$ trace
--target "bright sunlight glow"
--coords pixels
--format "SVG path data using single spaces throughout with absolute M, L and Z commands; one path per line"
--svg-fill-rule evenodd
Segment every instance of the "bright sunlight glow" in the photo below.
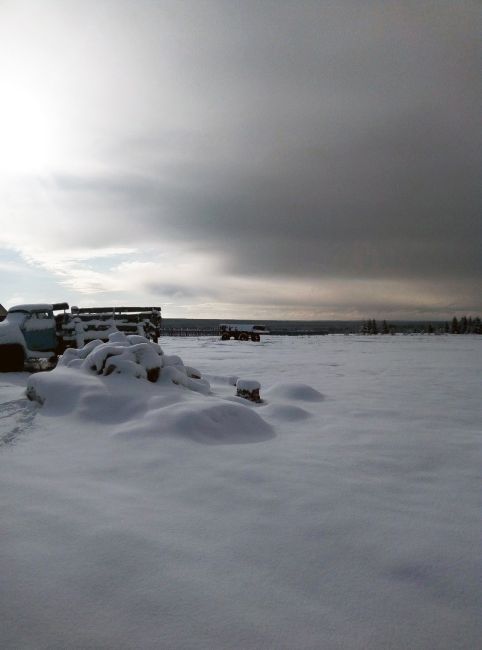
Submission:
M 0 110 L 0 172 L 25 174 L 44 173 L 49 172 L 59 159 L 60 153 L 60 143 L 54 106 L 49 103 L 46 97 L 30 89 L 13 84 L 8 84 L 3 88 L 2 97 L 2 104 Z

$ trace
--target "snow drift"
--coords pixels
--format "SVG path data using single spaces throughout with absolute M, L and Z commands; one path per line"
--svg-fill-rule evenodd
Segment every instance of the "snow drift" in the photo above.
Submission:
M 0 587 L 0 648 L 7 650 L 48 650 L 64 648 L 222 650 L 389 650 L 473 650 L 482 638 L 480 563 L 480 384 L 482 337 L 373 337 L 325 337 L 268 337 L 266 345 L 242 346 L 196 337 L 164 338 L 160 374 L 156 383 L 121 371 L 105 375 L 75 362 L 29 379 L 44 399 L 43 407 L 24 398 L 27 373 L 10 373 L 0 378 L 0 484 L 1 504 Z M 210 391 L 204 394 L 172 381 L 168 366 L 186 376 L 176 353 L 202 371 L 202 379 L 209 379 Z M 235 397 L 237 379 L 254 377 L 263 385 L 263 404 L 256 404 Z M 256 441 L 264 422 L 275 427 L 276 437 L 254 444 L 225 444 Z
M 78 349 L 67 349 L 52 372 L 34 374 L 29 378 L 26 396 L 42 405 L 46 414 L 50 416 L 70 414 L 83 421 L 120 425 L 113 434 L 122 439 L 171 436 L 190 439 L 205 444 L 234 444 L 263 441 L 275 436 L 272 427 L 243 400 L 221 398 L 213 394 L 209 383 L 197 369 L 186 365 L 178 355 L 165 355 L 159 345 L 137 335 L 128 335 L 118 332 L 110 335 L 107 344 L 97 339 Z

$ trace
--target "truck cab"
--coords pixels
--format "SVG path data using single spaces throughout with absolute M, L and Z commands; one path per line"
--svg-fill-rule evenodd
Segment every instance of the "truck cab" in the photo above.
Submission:
M 36 351 L 54 351 L 57 345 L 56 330 L 56 324 L 52 309 L 36 309 L 25 313 L 25 319 L 21 326 L 26 346 L 29 350 Z M 16 313 L 22 313 L 18 311 Z
M 32 304 L 18 305 L 9 309 L 5 319 L 0 324 L 0 370 L 22 370 L 25 361 L 34 358 L 48 358 L 55 355 L 58 349 L 57 323 L 53 312 L 68 309 L 68 303 L 58 303 L 56 304 Z

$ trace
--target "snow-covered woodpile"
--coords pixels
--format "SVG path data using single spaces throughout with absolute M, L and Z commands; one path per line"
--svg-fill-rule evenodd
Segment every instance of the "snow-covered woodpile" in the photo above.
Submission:
M 66 342 L 70 341 L 79 347 L 90 341 L 97 339 L 107 340 L 109 336 L 117 331 L 133 335 L 147 336 L 156 342 L 160 333 L 161 317 L 160 307 L 81 308 L 71 307 L 71 317 L 62 323 L 63 336 Z
M 56 369 L 49 373 L 52 377 L 61 369 L 66 368 L 88 374 L 106 377 L 112 375 L 123 375 L 127 378 L 141 379 L 154 383 L 158 382 L 162 379 L 166 382 L 185 387 L 196 392 L 209 394 L 210 388 L 209 382 L 203 379 L 199 370 L 185 365 L 180 357 L 176 355 L 165 355 L 160 346 L 139 335 L 127 335 L 118 331 L 109 335 L 108 343 L 98 339 L 89 342 L 81 348 L 68 348 L 60 358 Z M 29 387 L 28 398 L 43 403 L 43 395 L 36 389 L 37 382 L 33 381 Z M 49 380 L 48 376 L 45 381 Z

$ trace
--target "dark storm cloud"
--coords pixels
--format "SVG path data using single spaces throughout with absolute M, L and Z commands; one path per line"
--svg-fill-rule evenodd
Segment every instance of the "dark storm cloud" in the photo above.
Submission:
M 423 116 L 409 119 L 403 124 L 392 124 L 389 129 L 375 128 L 362 137 L 338 148 L 316 147 L 306 151 L 290 151 L 286 159 L 256 175 L 238 173 L 226 178 L 225 169 L 214 170 L 218 185 L 209 177 L 202 187 L 184 188 L 179 193 L 165 188 L 158 193 L 159 211 L 152 216 L 172 237 L 195 236 L 198 240 L 229 251 L 231 268 L 248 267 L 254 272 L 306 275 L 321 273 L 344 275 L 354 273 L 367 277 L 384 273 L 390 276 L 455 275 L 466 276 L 481 270 L 480 237 L 480 195 L 476 165 L 466 157 L 466 150 L 459 151 L 457 138 L 437 132 L 437 127 Z
M 125 202 L 136 211 L 138 230 L 175 240 L 195 240 L 208 251 L 222 253 L 231 272 L 249 269 L 253 274 L 358 277 L 481 277 L 480 167 L 480 131 L 477 119 L 480 95 L 476 19 L 478 3 L 396 3 L 386 2 L 294 3 L 212 3 L 190 6 L 189 11 L 170 7 L 175 27 L 184 26 L 174 53 L 188 98 L 195 102 L 193 131 L 159 133 L 130 144 L 121 154 L 152 160 L 149 178 L 123 178 L 99 181 L 80 189 L 104 192 L 112 206 Z
M 329 146 L 323 145 L 322 134 L 313 131 L 311 147 L 304 149 L 291 149 L 281 158 L 272 159 L 269 166 L 253 173 L 234 162 L 227 166 L 195 161 L 175 167 L 173 174 L 179 181 L 126 177 L 103 179 L 61 179 L 58 186 L 64 190 L 101 195 L 108 206 L 128 210 L 140 218 L 135 220 L 138 235 L 158 232 L 169 239 L 194 241 L 215 253 L 224 252 L 231 270 L 249 269 L 254 273 L 300 275 L 332 274 L 346 277 L 353 273 L 365 277 L 382 274 L 399 277 L 434 276 L 468 276 L 481 271 L 480 187 L 476 154 L 461 146 L 459 137 L 438 125 L 436 116 L 410 114 Z M 119 231 L 112 235 L 122 241 L 125 234 Z

